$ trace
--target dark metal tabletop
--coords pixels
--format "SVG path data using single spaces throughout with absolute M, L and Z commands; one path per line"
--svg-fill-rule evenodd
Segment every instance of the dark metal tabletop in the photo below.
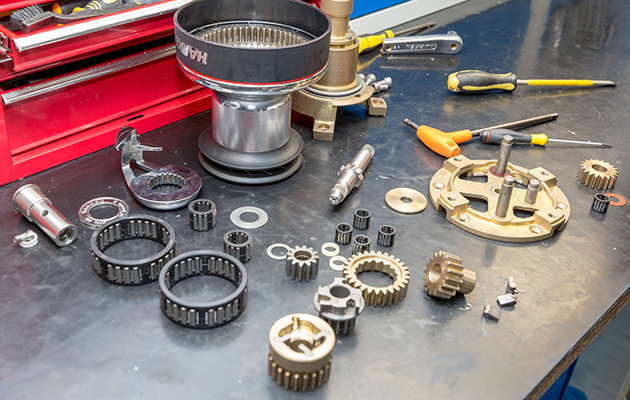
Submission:
M 387 117 L 367 117 L 363 106 L 339 110 L 334 142 L 312 141 L 309 120 L 294 116 L 293 125 L 305 139 L 304 164 L 296 175 L 282 182 L 263 186 L 240 186 L 220 181 L 207 174 L 197 162 L 197 136 L 212 123 L 208 112 L 141 136 L 141 142 L 165 147 L 161 154 L 146 154 L 147 161 L 187 165 L 203 177 L 202 197 L 215 201 L 218 211 L 218 226 L 205 233 L 193 232 L 187 225 L 187 209 L 160 213 L 143 207 L 130 196 L 120 169 L 120 155 L 112 147 L 0 188 L 1 253 L 0 294 L 0 398 L 232 398 L 377 399 L 394 398 L 538 398 L 630 299 L 630 206 L 612 207 L 602 216 L 589 211 L 595 190 L 585 187 L 575 177 L 580 163 L 586 159 L 601 159 L 617 166 L 620 178 L 612 191 L 630 198 L 628 150 L 630 30 L 630 3 L 622 0 L 513 0 L 465 18 L 467 3 L 434 16 L 453 20 L 433 32 L 457 31 L 465 42 L 458 56 L 421 56 L 386 60 L 374 53 L 361 56 L 362 72 L 394 79 L 392 90 L 378 95 L 388 102 Z M 559 119 L 524 132 L 544 132 L 552 138 L 611 142 L 613 149 L 550 144 L 545 147 L 518 146 L 512 151 L 511 162 L 526 168 L 543 167 L 554 173 L 572 208 L 567 228 L 548 239 L 525 244 L 497 242 L 472 235 L 450 224 L 431 204 L 423 213 L 403 216 L 385 206 L 384 193 L 395 187 L 411 187 L 428 196 L 429 181 L 445 160 L 427 149 L 402 122 L 405 117 L 447 131 L 490 126 L 552 112 L 559 112 Z M 212 330 L 192 330 L 177 326 L 163 316 L 159 308 L 157 283 L 139 287 L 120 287 L 103 282 L 92 270 L 89 248 L 90 230 L 80 226 L 76 209 L 86 201 L 99 196 L 119 197 L 129 203 L 132 213 L 153 215 L 168 221 L 176 231 L 179 254 L 196 249 L 221 249 L 223 233 L 235 228 L 228 218 L 232 210 L 243 205 L 260 207 L 269 214 L 269 223 L 252 231 L 255 255 L 246 265 L 249 275 L 249 302 L 244 314 L 231 324 Z M 373 212 L 368 235 L 375 239 L 379 225 L 394 225 L 398 234 L 393 248 L 371 248 L 392 253 L 408 265 L 412 277 L 406 299 L 391 308 L 365 308 L 352 335 L 337 338 L 330 380 L 316 392 L 294 394 L 277 386 L 267 375 L 268 333 L 272 323 L 288 313 L 315 313 L 312 302 L 315 290 L 339 275 L 323 256 L 316 280 L 298 283 L 285 276 L 283 263 L 269 258 L 264 250 L 274 242 L 317 248 L 333 239 L 335 224 L 349 221 L 359 206 Z M 467 96 L 450 93 L 445 86 L 448 73 L 466 69 L 516 73 L 519 78 L 587 78 L 616 80 L 617 88 L 569 89 L 518 87 L 515 92 Z M 73 245 L 60 249 L 37 228 L 10 208 L 14 190 L 26 183 L 39 184 L 56 207 L 79 227 L 79 238 Z M 474 292 L 445 301 L 429 297 L 423 289 L 423 272 L 428 259 L 439 250 L 457 254 L 479 279 Z M 364 181 L 340 206 L 332 207 L 327 198 L 338 171 L 365 142 L 374 145 L 376 153 Z M 481 319 L 484 304 L 495 304 L 497 295 L 504 293 L 508 277 L 512 275 L 522 291 L 515 307 L 503 310 L 499 323 Z M 473 142 L 462 145 L 462 154 L 472 159 L 494 159 L 499 147 Z M 11 242 L 14 235 L 31 228 L 41 236 L 38 246 L 24 250 Z M 222 291 L 214 281 L 201 279 L 182 288 L 183 293 Z M 150 250 L 139 246 L 122 249 L 130 256 Z M 349 246 L 342 246 L 342 255 L 350 256 Z M 461 311 L 467 300 L 474 309 Z

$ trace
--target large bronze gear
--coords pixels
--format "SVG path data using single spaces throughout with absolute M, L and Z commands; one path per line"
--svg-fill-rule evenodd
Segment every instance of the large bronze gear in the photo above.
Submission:
M 577 175 L 578 179 L 586 186 L 600 190 L 605 190 L 612 189 L 614 186 L 618 177 L 618 171 L 612 164 L 599 160 L 590 159 L 588 160 L 584 160 L 580 165 Z
M 350 286 L 360 289 L 363 297 L 367 305 L 379 306 L 383 307 L 398 303 L 403 300 L 406 295 L 408 288 L 410 275 L 407 267 L 401 260 L 387 253 L 370 251 L 358 253 L 349 258 L 343 270 L 343 276 L 347 281 Z M 376 271 L 384 273 L 390 276 L 395 281 L 387 287 L 377 287 L 368 285 L 360 281 L 358 277 L 360 273 L 367 271 Z
M 286 262 L 285 260 L 286 275 L 299 282 L 303 281 L 308 281 L 315 278 L 318 273 L 318 266 L 319 260 L 318 253 L 312 247 L 300 246 L 296 246 L 287 253 Z
M 441 251 L 433 255 L 426 267 L 424 279 L 424 286 L 429 295 L 444 299 L 449 299 L 457 293 L 468 294 L 474 289 L 477 280 L 475 272 L 462 266 L 462 261 L 458 256 Z
M 321 387 L 328 379 L 330 375 L 332 359 L 332 354 L 336 340 L 336 336 L 329 324 L 319 317 L 307 314 L 293 314 L 282 317 L 274 323 L 269 333 L 269 347 L 268 370 L 273 380 L 286 389 L 305 391 Z

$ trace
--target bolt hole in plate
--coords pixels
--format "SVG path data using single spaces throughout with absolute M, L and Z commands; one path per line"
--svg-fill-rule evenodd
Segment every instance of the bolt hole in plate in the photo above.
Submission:
M 253 229 L 258 228 L 266 224 L 268 220 L 268 214 L 263 210 L 259 208 L 250 206 L 244 206 L 236 209 L 231 213 L 230 218 L 231 222 L 238 227 L 245 229 Z M 246 221 L 241 217 L 245 214 L 255 214 L 258 218 L 252 221 Z
M 395 211 L 406 214 L 418 213 L 422 211 L 426 208 L 428 203 L 426 197 L 421 193 L 416 190 L 408 188 L 395 188 L 386 193 L 385 202 L 389 207 Z

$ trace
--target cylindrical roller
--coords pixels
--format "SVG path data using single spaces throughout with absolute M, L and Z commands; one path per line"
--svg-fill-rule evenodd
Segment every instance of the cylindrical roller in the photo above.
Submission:
M 365 209 L 357 209 L 354 214 L 353 225 L 355 229 L 363 230 L 367 230 L 369 227 L 371 215 L 370 211 Z
M 351 225 L 344 223 L 340 223 L 336 226 L 335 235 L 335 242 L 342 244 L 348 244 L 351 242 L 353 229 Z
M 274 323 L 269 332 L 269 344 L 268 371 L 273 380 L 286 389 L 291 389 L 295 391 L 304 391 L 313 390 L 321 386 L 328 380 L 331 371 L 332 355 L 336 340 L 336 336 L 329 324 L 320 318 L 309 314 L 293 314 L 282 317 Z
M 244 263 L 248 262 L 252 256 L 252 238 L 250 234 L 244 231 L 234 230 L 226 233 L 223 238 L 224 246 L 223 245 L 224 252 L 235 257 L 240 261 Z
M 509 207 L 512 193 L 514 185 L 514 178 L 511 176 L 506 176 L 503 180 L 499 195 L 495 213 L 497 216 L 502 218 L 506 217 Z
M 215 204 L 211 201 L 206 199 L 198 199 L 191 202 L 188 207 L 189 213 L 189 224 L 190 228 L 196 231 L 206 231 L 214 228 L 216 224 L 216 213 L 217 213 Z
M 380 246 L 391 247 L 394 243 L 396 231 L 392 226 L 384 225 L 379 228 L 377 242 Z
M 507 134 L 502 140 L 497 161 L 495 168 L 495 173 L 500 176 L 505 174 L 507 170 L 507 164 L 508 164 L 511 151 L 513 143 L 513 137 Z
M 602 193 L 599 193 L 595 194 L 591 209 L 599 213 L 606 213 L 610 202 L 610 197 Z
M 355 254 L 363 252 L 367 252 L 371 250 L 370 249 L 371 242 L 370 238 L 364 235 L 356 235 L 353 240 L 352 249 L 352 253 Z
M 537 197 L 540 185 L 540 181 L 536 179 L 531 179 L 527 188 L 527 191 L 525 197 L 525 202 L 529 204 L 535 204 Z
M 33 222 L 38 226 L 60 247 L 66 246 L 74 242 L 77 236 L 77 228 L 53 206 L 51 202 L 43 193 L 40 187 L 34 184 L 30 184 L 20 187 L 14 194 L 12 203 L 15 211 L 22 214 L 31 222 Z

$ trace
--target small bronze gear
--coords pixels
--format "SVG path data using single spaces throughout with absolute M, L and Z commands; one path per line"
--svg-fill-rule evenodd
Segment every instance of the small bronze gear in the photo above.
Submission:
M 407 293 L 410 275 L 408 269 L 400 259 L 386 253 L 370 251 L 358 253 L 349 258 L 343 270 L 343 276 L 347 281 L 350 286 L 360 289 L 363 297 L 367 305 L 379 306 L 383 307 L 398 303 L 403 300 Z M 376 287 L 365 284 L 359 280 L 358 275 L 366 271 L 378 271 L 388 275 L 395 281 L 387 287 Z
M 588 160 L 584 160 L 580 165 L 577 176 L 581 183 L 589 187 L 599 190 L 605 190 L 612 189 L 616 182 L 618 175 L 618 171 L 612 164 L 599 160 L 590 159 Z
M 336 336 L 329 324 L 319 317 L 307 314 L 293 314 L 282 317 L 274 323 L 269 333 L 269 345 L 268 370 L 273 380 L 286 389 L 305 391 L 321 387 L 328 379 L 330 375 L 332 359 L 332 354 L 336 340 Z
M 475 272 L 469 269 L 462 267 L 462 261 L 458 256 L 441 251 L 433 255 L 426 267 L 424 279 L 424 286 L 429 295 L 440 298 L 449 299 L 457 293 L 467 294 L 473 290 L 477 281 Z
M 319 260 L 318 253 L 312 247 L 300 246 L 296 246 L 287 253 L 286 262 L 285 260 L 286 275 L 299 282 L 303 281 L 308 281 L 315 278 L 318 273 L 318 266 Z

